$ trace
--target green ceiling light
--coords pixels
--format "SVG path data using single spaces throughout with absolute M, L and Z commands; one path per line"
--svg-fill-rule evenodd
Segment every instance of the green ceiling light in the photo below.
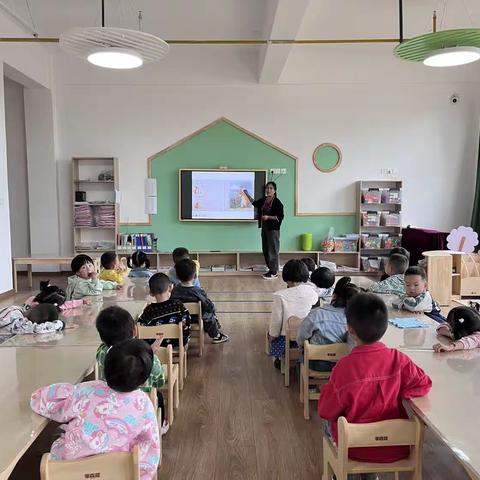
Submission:
M 400 43 L 395 47 L 394 52 L 396 56 L 402 59 L 413 62 L 421 62 L 425 65 L 433 67 L 445 67 L 462 65 L 474 62 L 480 59 L 480 28 L 475 28 L 455 29 L 436 32 L 436 15 L 434 12 L 433 23 L 433 33 L 424 34 L 405 41 L 403 41 L 403 23 L 402 0 L 399 0 L 400 20 Z

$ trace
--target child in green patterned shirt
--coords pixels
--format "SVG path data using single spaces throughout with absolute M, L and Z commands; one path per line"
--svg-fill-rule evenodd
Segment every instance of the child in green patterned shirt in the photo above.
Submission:
M 96 354 L 96 359 L 98 366 L 98 371 L 100 379 L 104 380 L 104 369 L 105 359 L 110 348 L 120 342 L 134 338 L 135 334 L 135 323 L 129 312 L 117 306 L 110 306 L 101 311 L 96 320 L 96 327 L 103 343 L 99 347 Z M 165 381 L 165 375 L 164 368 L 155 354 L 153 360 L 153 366 L 149 377 L 141 389 L 148 393 L 153 389 L 157 390 L 158 405 L 161 410 L 163 422 L 161 429 L 161 434 L 165 434 L 168 430 L 169 426 L 168 422 L 165 418 L 165 411 L 163 397 L 161 393 L 158 389 L 164 385 Z
M 404 274 L 409 265 L 409 259 L 405 256 L 401 254 L 392 254 L 389 258 L 385 268 L 385 273 L 390 276 L 384 280 L 377 282 L 370 286 L 369 291 L 378 294 L 387 294 L 401 296 L 405 296 L 405 285 Z

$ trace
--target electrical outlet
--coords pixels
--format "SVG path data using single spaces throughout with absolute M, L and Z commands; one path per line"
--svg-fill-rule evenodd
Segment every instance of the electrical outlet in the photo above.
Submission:
M 286 168 L 282 168 L 281 170 L 280 168 L 280 172 L 283 176 L 284 175 L 287 173 L 287 169 Z
M 384 175 L 396 175 L 397 173 L 397 168 L 382 168 L 380 171 L 381 174 Z
M 279 175 L 281 173 L 281 169 L 277 168 L 271 168 L 269 172 L 271 173 L 269 174 L 274 174 Z

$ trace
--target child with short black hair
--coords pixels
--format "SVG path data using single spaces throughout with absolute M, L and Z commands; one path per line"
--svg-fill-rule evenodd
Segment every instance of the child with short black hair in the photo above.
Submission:
M 96 322 L 96 327 L 102 343 L 98 348 L 96 354 L 96 359 L 98 367 L 98 371 L 100 379 L 105 379 L 105 361 L 108 353 L 113 346 L 135 337 L 135 323 L 130 313 L 126 310 L 118 306 L 110 306 L 101 311 L 97 317 Z M 162 411 L 162 417 L 163 421 L 162 430 L 162 434 L 166 433 L 169 426 L 165 419 L 163 395 L 157 390 L 165 384 L 165 375 L 164 368 L 155 354 L 153 360 L 153 365 L 149 376 L 142 384 L 142 389 L 147 393 L 155 389 L 157 392 L 158 404 Z
M 300 260 L 306 265 L 309 272 L 309 278 L 313 272 L 316 268 L 316 265 L 314 260 L 310 257 L 305 257 Z
M 150 295 L 155 297 L 156 302 L 147 305 L 138 320 L 139 325 L 151 326 L 182 323 L 183 329 L 183 343 L 187 346 L 190 336 L 190 330 L 191 318 L 189 313 L 181 301 L 171 298 L 172 288 L 172 284 L 168 276 L 163 273 L 155 273 L 149 280 Z M 164 339 L 162 344 L 166 345 L 171 344 L 173 348 L 178 348 L 178 340 L 174 339 Z
M 221 328 L 217 317 L 214 303 L 208 297 L 207 293 L 200 287 L 194 285 L 194 281 L 196 273 L 196 265 L 191 259 L 183 259 L 176 263 L 175 267 L 176 275 L 181 283 L 174 286 L 171 294 L 173 299 L 176 299 L 183 303 L 187 303 L 192 302 L 196 303 L 200 301 L 202 308 L 202 317 L 205 331 L 210 337 L 215 344 L 228 341 L 229 337 L 221 331 Z M 195 323 L 195 318 L 191 320 Z
M 405 295 L 405 289 L 404 274 L 408 267 L 409 263 L 408 258 L 400 254 L 392 254 L 389 258 L 385 267 L 385 271 L 390 277 L 375 283 L 369 287 L 369 291 L 380 294 L 391 294 L 399 296 Z
M 177 263 L 181 261 L 181 260 L 190 259 L 190 254 L 188 249 L 184 247 L 178 247 L 173 250 L 172 255 L 174 266 L 169 269 L 168 274 L 170 280 L 174 286 L 181 283 L 177 276 L 175 267 Z M 192 260 L 194 262 L 196 269 L 195 276 L 193 282 L 193 286 L 200 287 L 200 282 L 198 277 L 199 271 L 200 266 L 198 261 Z
M 272 313 L 269 324 L 270 350 L 270 354 L 275 357 L 274 366 L 280 368 L 280 358 L 284 357 L 285 349 L 285 337 L 287 325 L 287 321 L 290 316 L 296 316 L 300 318 L 305 318 L 312 308 L 318 301 L 318 295 L 313 287 L 307 284 L 308 278 L 308 270 L 305 264 L 300 260 L 291 259 L 285 264 L 282 271 L 282 279 L 287 284 L 287 288 L 274 292 L 273 297 Z
M 326 297 L 332 296 L 334 289 L 333 287 L 335 282 L 335 274 L 327 267 L 323 267 L 321 266 L 314 270 L 310 277 L 310 282 L 307 283 L 313 285 L 320 300 L 325 300 Z
M 302 350 L 306 339 L 312 344 L 320 345 L 347 342 L 347 323 L 345 311 L 349 301 L 360 292 L 360 288 L 353 284 L 350 277 L 342 277 L 337 283 L 334 290 L 331 304 L 326 304 L 318 308 L 312 309 L 302 322 L 298 330 L 297 343 Z M 334 362 L 314 360 L 310 362 L 310 368 L 319 371 L 331 371 L 335 364 Z
M 138 250 L 136 250 L 132 255 L 127 258 L 127 266 L 131 271 L 127 274 L 129 278 L 149 278 L 154 274 L 149 270 L 150 266 L 150 262 L 145 252 Z
M 71 265 L 71 269 L 74 274 L 68 278 L 68 282 L 66 292 L 66 300 L 80 299 L 86 296 L 96 295 L 100 295 L 103 290 L 120 288 L 120 285 L 116 282 L 100 280 L 94 266 L 92 258 L 84 254 L 80 254 L 73 258 Z
M 389 257 L 396 254 L 399 254 L 404 255 L 410 262 L 410 252 L 406 249 L 404 247 L 398 246 L 400 247 L 394 247 L 390 250 Z M 389 276 L 385 271 L 380 280 L 382 281 L 388 278 Z
M 422 267 L 416 266 L 408 268 L 404 275 L 405 286 L 406 294 L 400 298 L 398 302 L 394 301 L 392 305 L 397 308 L 406 310 L 415 313 L 423 313 L 439 323 L 443 323 L 445 319 L 441 313 L 439 305 L 432 297 L 427 288 L 426 273 Z
M 474 308 L 463 306 L 453 308 L 448 314 L 446 321 L 437 328 L 437 334 L 447 338 L 451 341 L 447 344 L 438 343 L 433 346 L 434 352 L 446 352 L 460 350 L 467 350 L 480 347 L 480 315 Z
M 100 259 L 101 265 L 100 274 L 99 278 L 102 280 L 115 282 L 120 285 L 122 285 L 126 274 L 126 270 L 119 260 L 117 254 L 113 251 L 109 251 L 103 253 Z
M 332 372 L 329 382 L 321 388 L 317 414 L 328 421 L 334 441 L 337 441 L 337 419 L 342 415 L 351 423 L 366 423 L 408 417 L 401 400 L 427 395 L 431 388 L 431 380 L 425 372 L 412 362 L 408 356 L 397 350 L 388 348 L 379 341 L 387 330 L 388 322 L 388 312 L 384 301 L 377 295 L 370 293 L 359 293 L 349 301 L 346 311 L 348 332 L 355 340 L 357 345 L 350 354 L 339 360 Z M 410 452 L 409 447 L 399 446 L 390 447 L 349 448 L 349 458 L 361 461 L 385 463 L 395 462 L 407 457 Z
M 33 393 L 31 399 L 31 407 L 35 413 L 60 423 L 64 423 L 61 428 L 64 432 L 51 446 L 51 455 L 53 460 L 74 460 L 93 455 L 114 452 L 127 452 L 135 446 L 139 446 L 139 457 L 140 479 L 150 480 L 156 475 L 160 457 L 160 447 L 159 432 L 156 416 L 152 403 L 147 395 L 139 389 L 150 376 L 154 357 L 151 347 L 146 342 L 136 339 L 130 339 L 112 346 L 105 358 L 105 381 L 97 380 L 77 384 L 59 383 L 40 388 Z

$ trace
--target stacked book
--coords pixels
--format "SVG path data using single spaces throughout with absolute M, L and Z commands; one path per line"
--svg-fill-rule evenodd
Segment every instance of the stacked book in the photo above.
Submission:
M 74 225 L 80 227 L 89 227 L 94 226 L 94 219 L 92 214 L 92 210 L 90 206 L 86 204 L 82 204 L 80 205 L 76 205 L 74 211 Z

